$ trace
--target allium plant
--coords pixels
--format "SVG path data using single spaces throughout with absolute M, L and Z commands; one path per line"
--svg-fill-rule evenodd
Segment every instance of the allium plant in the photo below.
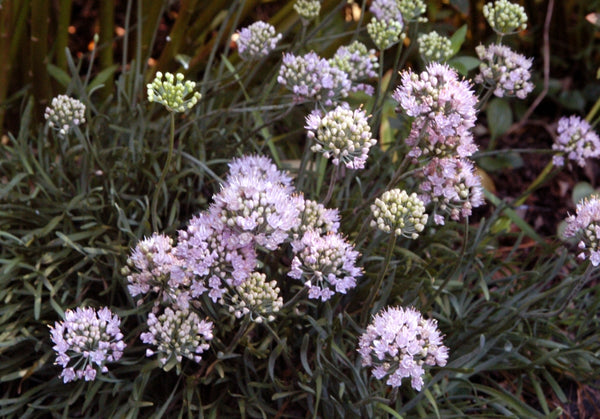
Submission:
M 329 61 L 331 65 L 338 68 L 344 72 L 353 83 L 359 82 L 363 80 L 375 77 L 377 74 L 376 70 L 379 66 L 376 55 L 375 50 L 370 50 L 363 44 L 359 41 L 353 41 L 350 45 L 339 47 L 334 56 Z M 353 86 L 353 90 L 363 90 L 368 94 L 372 94 L 372 86 L 361 84 Z
M 588 258 L 594 267 L 600 265 L 600 197 L 594 195 L 581 201 L 577 205 L 575 215 L 569 215 L 566 220 L 566 227 L 563 234 L 565 238 L 575 237 L 579 240 L 578 247 L 580 250 L 578 257 L 583 260 Z
M 425 212 L 425 205 L 418 197 L 416 193 L 408 194 L 405 190 L 393 189 L 383 193 L 380 198 L 376 198 L 374 204 L 371 205 L 371 210 L 374 219 L 371 222 L 371 226 L 387 233 L 392 233 L 396 235 L 414 239 L 423 231 L 428 220 L 428 216 Z
M 321 7 L 321 0 L 296 0 L 293 6 L 294 10 L 300 15 L 305 22 L 307 22 L 316 19 L 319 15 Z
M 494 31 L 501 35 L 506 35 L 513 34 L 526 29 L 528 19 L 523 7 L 515 3 L 512 3 L 507 0 L 496 0 L 493 2 L 489 2 L 483 6 L 483 14 L 486 19 Z
M 65 95 L 60 95 L 52 99 L 51 106 L 46 108 L 44 116 L 48 122 L 48 126 L 57 132 L 59 137 L 66 137 L 69 132 L 75 127 L 85 123 L 85 112 L 86 108 L 84 104 L 78 100 Z
M 346 106 L 338 106 L 321 117 L 320 111 L 313 111 L 306 119 L 307 136 L 317 142 L 312 146 L 311 151 L 321 153 L 327 158 L 331 158 L 334 165 L 343 164 L 350 169 L 363 169 L 368 156 L 369 149 L 377 142 L 372 137 L 366 114 L 362 109 L 353 110 Z
M 242 157 L 232 159 L 229 165 L 229 171 L 226 178 L 227 181 L 241 177 L 243 177 L 271 183 L 275 185 L 279 185 L 283 187 L 291 194 L 295 188 L 292 185 L 292 178 L 286 173 L 278 169 L 271 159 L 265 156 L 255 155 L 247 155 Z
M 522 100 L 533 90 L 534 86 L 530 80 L 531 76 L 530 69 L 533 61 L 524 56 L 513 51 L 509 47 L 498 44 L 492 44 L 487 47 L 480 45 L 475 49 L 481 62 L 479 67 L 480 73 L 475 76 L 475 82 L 482 84 L 488 88 L 492 89 L 495 96 L 501 97 L 506 96 L 515 96 Z
M 412 387 L 419 392 L 424 384 L 425 366 L 445 366 L 448 358 L 448 348 L 443 345 L 443 341 L 435 320 L 425 319 L 415 308 L 389 307 L 376 315 L 373 320 L 359 340 L 358 351 L 362 359 L 362 366 L 372 367 L 371 372 L 376 379 L 385 380 L 386 384 L 392 387 L 401 387 L 403 378 L 410 378 Z
M 266 275 L 258 272 L 253 272 L 245 282 L 235 287 L 233 294 L 229 300 L 229 311 L 239 318 L 247 316 L 256 323 L 271 322 L 275 320 L 275 317 L 283 305 L 283 298 L 279 295 L 280 291 L 276 280 L 266 281 Z
M 53 349 L 57 352 L 56 363 L 64 368 L 60 376 L 65 383 L 76 380 L 83 379 L 87 381 L 94 381 L 98 371 L 102 373 L 108 372 L 107 363 L 118 361 L 122 356 L 125 345 L 122 334 L 119 327 L 121 320 L 107 308 L 104 307 L 97 311 L 92 308 L 80 308 L 65 311 L 65 320 L 55 323 L 54 327 L 50 327 L 51 339 L 55 345 Z
M 450 39 L 439 34 L 435 31 L 432 31 L 426 34 L 420 34 L 418 37 L 419 53 L 425 62 L 446 62 L 453 54 L 453 52 Z
M 411 130 L 406 142 L 412 149 L 407 156 L 416 158 L 422 155 L 436 156 L 438 157 L 456 155 L 460 157 L 468 157 L 477 150 L 471 131 L 475 124 L 477 99 L 468 82 L 459 80 L 457 73 L 446 65 L 438 63 L 430 63 L 422 73 L 418 74 L 408 71 L 402 73 L 400 86 L 393 92 L 393 97 L 399 104 L 398 110 L 413 118 Z
M 296 240 L 304 234 L 307 230 L 312 230 L 321 234 L 324 235 L 329 232 L 338 233 L 340 217 L 338 209 L 331 209 L 327 208 L 322 204 L 316 201 L 307 199 L 300 199 L 297 201 L 300 214 L 300 223 L 292 229 L 293 233 L 293 239 Z
M 426 11 L 426 5 L 424 0 L 396 0 L 397 3 L 404 20 L 407 22 L 427 22 L 427 18 L 422 16 Z
M 558 134 L 552 147 L 557 153 L 553 158 L 554 165 L 562 167 L 565 163 L 565 158 L 572 161 L 576 162 L 579 166 L 584 167 L 587 159 L 600 157 L 600 139 L 597 133 L 591 127 L 587 121 L 582 119 L 576 115 L 568 117 L 563 117 L 559 120 L 557 131 Z
M 402 21 L 392 20 L 380 20 L 374 17 L 367 25 L 367 31 L 374 43 L 380 51 L 384 51 L 402 40 L 404 36 L 402 32 L 404 27 Z
M 161 367 L 168 370 L 174 365 L 180 365 L 184 357 L 200 363 L 203 354 L 209 347 L 208 343 L 213 337 L 213 326 L 212 322 L 200 319 L 196 312 L 184 310 L 172 310 L 168 306 L 158 318 L 154 313 L 149 313 L 147 322 L 149 331 L 142 333 L 140 337 L 143 343 L 154 346 L 156 349 L 146 349 L 146 356 L 150 357 L 156 354 Z
M 238 52 L 241 58 L 245 60 L 254 60 L 266 57 L 276 46 L 282 37 L 282 34 L 277 34 L 273 26 L 263 21 L 258 21 L 240 30 L 238 40 L 237 38 Z
M 195 91 L 196 83 L 192 81 L 186 80 L 182 72 L 177 74 L 157 72 L 155 78 L 151 83 L 147 85 L 147 94 L 149 102 L 156 102 L 162 104 L 169 112 L 182 113 L 192 108 L 197 104 L 201 97 L 200 93 Z

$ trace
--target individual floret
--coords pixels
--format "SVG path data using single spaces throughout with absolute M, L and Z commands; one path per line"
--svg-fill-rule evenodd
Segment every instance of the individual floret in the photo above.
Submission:
M 308 137 L 317 141 L 310 150 L 321 153 L 327 158 L 331 158 L 334 165 L 344 164 L 350 169 L 363 169 L 368 156 L 369 149 L 377 142 L 372 137 L 366 114 L 362 109 L 353 110 L 346 106 L 338 106 L 321 117 L 320 111 L 314 111 L 306 118 Z
M 60 95 L 52 99 L 51 106 L 45 109 L 45 118 L 48 122 L 48 126 L 58 132 L 58 137 L 66 137 L 69 132 L 75 127 L 85 123 L 85 112 L 86 108 L 84 104 L 78 100 L 65 95 Z
M 54 327 L 50 327 L 51 337 L 54 344 L 53 349 L 57 352 L 56 363 L 64 368 L 60 376 L 64 383 L 80 379 L 87 381 L 93 381 L 98 371 L 104 373 L 109 372 L 106 363 L 118 361 L 122 356 L 125 345 L 122 334 L 119 328 L 121 320 L 107 308 L 104 307 L 97 311 L 92 308 L 79 308 L 65 311 L 65 321 L 55 323 Z
M 524 56 L 513 51 L 509 48 L 503 45 L 497 44 L 492 44 L 487 47 L 480 45 L 475 48 L 481 62 L 479 67 L 480 73 L 475 76 L 475 83 L 483 84 L 488 88 L 493 89 L 494 95 L 498 97 L 509 96 L 515 96 L 522 100 L 533 90 L 534 86 L 530 80 L 532 60 L 528 59 Z
M 405 35 L 402 33 L 403 27 L 402 21 L 392 20 L 380 20 L 374 17 L 373 17 L 367 25 L 367 31 L 373 42 L 381 52 L 402 40 L 403 40 Z
M 515 3 L 512 3 L 507 0 L 496 0 L 492 3 L 491 1 L 483 6 L 483 15 L 495 32 L 502 36 L 504 35 L 513 34 L 526 29 L 527 25 L 527 16 L 523 7 Z
M 320 12 L 321 6 L 320 0 L 296 0 L 293 6 L 294 10 L 301 16 L 305 23 L 310 21 L 318 17 Z
M 591 127 L 588 122 L 575 115 L 568 117 L 563 117 L 559 120 L 557 129 L 558 135 L 552 147 L 552 149 L 558 152 L 553 158 L 554 165 L 563 167 L 565 158 L 576 162 L 579 166 L 584 167 L 587 158 L 596 158 L 600 157 L 600 138 Z
M 343 294 L 356 286 L 356 278 L 362 275 L 362 268 L 355 266 L 359 253 L 340 234 L 334 233 L 323 235 L 309 229 L 301 239 L 292 243 L 293 251 L 295 255 L 292 261 L 291 269 L 288 275 L 294 279 L 303 280 L 305 285 L 308 289 L 308 298 L 315 299 L 328 300 L 336 292 Z
M 425 366 L 445 366 L 448 358 L 448 348 L 444 346 L 442 336 L 439 331 L 435 320 L 423 318 L 420 312 L 413 308 L 392 307 L 377 314 L 359 340 L 358 351 L 362 359 L 362 366 L 371 367 L 371 372 L 375 378 L 381 380 L 386 379 L 386 384 L 392 387 L 400 387 L 404 378 L 411 378 L 411 385 L 415 390 L 420 391 L 424 383 Z
M 248 315 L 254 323 L 272 322 L 283 305 L 283 298 L 279 295 L 280 291 L 276 281 L 266 281 L 266 274 L 255 272 L 242 284 L 235 287 L 234 292 L 229 303 L 229 311 L 234 314 L 237 318 Z
M 575 215 L 569 215 L 566 220 L 566 226 L 564 233 L 564 238 L 574 237 L 579 240 L 578 245 L 580 252 L 577 256 L 583 260 L 588 258 L 594 267 L 600 265 L 600 197 L 594 195 L 581 201 L 577 205 Z
M 408 194 L 405 190 L 393 189 L 383 193 L 381 198 L 376 198 L 371 210 L 374 218 L 371 222 L 371 226 L 388 233 L 393 233 L 397 236 L 402 236 L 413 239 L 417 238 L 420 232 L 422 232 L 428 220 L 428 216 L 425 212 L 425 204 L 418 198 L 416 193 Z
M 162 104 L 169 112 L 180 113 L 185 112 L 195 106 L 201 98 L 201 94 L 194 91 L 197 83 L 190 81 L 184 81 L 184 75 L 180 73 L 174 75 L 170 73 L 165 73 L 157 72 L 154 81 L 147 85 L 148 102 L 156 102 Z
M 419 52 L 423 60 L 427 63 L 435 61 L 436 62 L 446 62 L 453 54 L 453 52 L 450 39 L 439 34 L 435 30 L 426 34 L 421 34 L 418 36 Z
M 157 355 L 161 367 L 168 369 L 175 365 L 180 365 L 184 356 L 196 362 L 201 362 L 202 355 L 209 347 L 208 343 L 213 337 L 213 326 L 212 322 L 201 320 L 195 312 L 184 310 L 175 311 L 168 307 L 158 318 L 153 312 L 149 314 L 147 322 L 149 330 L 140 335 L 142 342 L 156 347 L 155 351 L 149 348 L 145 351 L 147 357 Z
M 276 46 L 282 36 L 281 34 L 277 34 L 273 26 L 263 21 L 258 21 L 240 30 L 238 39 L 237 40 L 238 52 L 241 58 L 245 60 L 254 60 L 266 57 Z

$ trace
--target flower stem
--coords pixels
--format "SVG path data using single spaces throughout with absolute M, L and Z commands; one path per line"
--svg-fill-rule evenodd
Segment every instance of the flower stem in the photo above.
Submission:
M 175 117 L 173 111 L 170 114 L 170 128 L 169 145 L 167 157 L 166 161 L 152 198 L 151 207 L 152 227 L 155 232 L 159 230 L 160 225 L 159 218 L 157 212 L 157 206 L 159 194 L 165 181 L 166 175 L 169 169 L 171 162 L 174 147 L 175 125 Z
M 367 300 L 367 303 L 363 312 L 362 324 L 366 324 L 368 320 L 366 316 L 372 309 L 378 294 L 388 270 L 394 250 L 396 242 L 397 237 L 395 233 L 396 232 L 392 232 L 389 242 L 383 266 L 379 273 L 376 284 L 371 290 L 370 294 Z
M 550 161 L 545 167 L 535 180 L 531 183 L 527 189 L 513 204 L 514 207 L 517 207 L 523 204 L 535 189 L 537 189 L 544 181 L 548 180 L 554 167 L 553 161 Z

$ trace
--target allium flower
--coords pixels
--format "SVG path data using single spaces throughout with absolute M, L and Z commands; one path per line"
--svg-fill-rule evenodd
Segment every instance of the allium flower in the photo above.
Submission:
M 350 91 L 351 87 L 351 82 L 346 73 L 338 68 L 333 66 L 325 59 L 320 58 L 316 53 L 311 52 L 303 56 L 296 56 L 292 54 L 284 54 L 282 63 L 277 80 L 281 84 L 293 92 L 297 100 L 312 100 L 321 101 L 326 106 L 330 106 L 338 101 L 338 99 L 346 97 Z
M 408 195 L 406 191 L 398 189 L 393 189 L 383 193 L 381 198 L 376 198 L 374 204 L 370 206 L 374 218 L 371 222 L 371 226 L 388 233 L 393 232 L 397 236 L 402 236 L 413 239 L 417 238 L 420 232 L 422 232 L 428 220 L 428 216 L 425 212 L 425 206 L 415 193 Z
M 256 323 L 269 322 L 274 321 L 276 312 L 277 314 L 283 305 L 283 299 L 279 295 L 279 289 L 276 281 L 266 281 L 266 275 L 262 273 L 254 272 L 250 276 L 244 283 L 236 287 L 230 303 L 229 311 L 234 314 L 237 318 L 247 315 Z
M 355 264 L 359 254 L 341 235 L 334 233 L 323 235 L 309 229 L 303 236 L 302 239 L 291 243 L 295 256 L 292 261 L 291 269 L 288 275 L 295 279 L 303 280 L 309 292 L 308 297 L 312 299 L 320 299 L 325 302 L 336 292 L 344 294 L 350 289 L 356 287 L 356 278 L 362 275 L 362 269 Z
M 320 0 L 296 0 L 293 6 L 294 10 L 301 16 L 304 21 L 310 21 L 318 17 L 320 12 L 321 6 Z
M 340 218 L 338 210 L 325 208 L 322 204 L 315 201 L 302 198 L 297 200 L 298 207 L 301 215 L 301 220 L 299 224 L 292 229 L 294 241 L 298 239 L 307 231 L 312 230 L 322 235 L 325 235 L 330 232 L 337 233 L 339 228 L 339 222 Z
M 421 16 L 426 12 L 426 6 L 424 0 L 396 0 L 399 9 L 405 21 L 408 22 L 416 21 L 421 22 L 427 22 L 427 18 Z
M 229 172 L 226 179 L 226 183 L 230 179 L 234 179 L 238 177 L 245 177 L 262 181 L 269 182 L 283 186 L 290 194 L 295 190 L 292 184 L 292 179 L 287 173 L 280 171 L 269 157 L 257 155 L 249 155 L 233 159 L 229 164 Z
M 51 339 L 55 345 L 53 349 L 57 352 L 56 363 L 64 368 L 60 376 L 64 383 L 80 379 L 91 381 L 95 380 L 98 369 L 102 373 L 107 373 L 108 369 L 105 364 L 119 360 L 126 345 L 123 341 L 123 336 L 119 329 L 120 319 L 107 308 L 104 307 L 97 311 L 92 308 L 78 308 L 74 311 L 70 310 L 65 311 L 65 321 L 55 323 L 54 327 L 50 327 Z
M 531 74 L 530 69 L 533 61 L 524 56 L 513 51 L 509 48 L 503 45 L 497 44 L 492 44 L 487 47 L 480 45 L 475 48 L 479 58 L 482 62 L 479 67 L 480 73 L 476 75 L 475 82 L 483 84 L 489 88 L 494 89 L 494 94 L 499 97 L 508 96 L 515 96 L 523 100 L 533 89 L 534 85 L 530 82 Z
M 416 158 L 424 154 L 438 156 L 457 155 L 461 157 L 467 157 L 478 149 L 474 143 L 471 129 L 475 124 L 477 99 L 467 82 L 459 80 L 456 72 L 444 64 L 434 63 L 429 64 L 422 73 L 418 74 L 407 71 L 402 73 L 400 86 L 394 91 L 393 98 L 400 103 L 399 109 L 414 118 L 409 135 L 405 142 L 413 149 L 407 155 Z
M 366 114 L 362 109 L 353 110 L 345 106 L 338 106 L 321 117 L 320 111 L 314 111 L 306 118 L 308 137 L 317 141 L 310 150 L 321 153 L 327 158 L 332 158 L 333 164 L 338 165 L 342 163 L 352 169 L 363 169 L 368 156 L 369 149 L 377 142 L 372 137 Z
M 578 247 L 581 251 L 577 256 L 581 259 L 589 259 L 594 267 L 600 265 L 600 197 L 594 195 L 589 198 L 584 199 L 577 204 L 575 215 L 569 215 L 566 220 L 566 226 L 564 233 L 564 238 L 575 237 L 579 240 Z
M 395 0 L 373 0 L 370 6 L 369 11 L 380 21 L 391 21 L 403 22 L 402 15 L 398 6 L 398 2 Z
M 378 68 L 378 64 L 375 49 L 368 50 L 365 45 L 358 41 L 355 41 L 347 46 L 342 46 L 338 48 L 333 58 L 329 60 L 330 64 L 346 73 L 349 79 L 354 82 L 375 77 L 377 74 L 375 70 Z M 356 90 L 365 90 L 369 93 L 371 86 L 359 85 L 354 88 Z
M 553 157 L 553 163 L 557 166 L 563 166 L 565 157 L 576 162 L 581 167 L 585 167 L 585 159 L 600 157 L 600 138 L 591 127 L 588 122 L 575 115 L 568 117 L 563 117 L 559 120 L 557 129 L 558 135 L 552 148 L 559 153 Z
M 240 30 L 238 40 L 237 38 L 238 52 L 241 58 L 245 60 L 259 59 L 267 56 L 276 46 L 279 41 L 282 37 L 282 35 L 276 33 L 275 28 L 271 25 L 262 21 L 258 21 Z
M 201 94 L 194 91 L 197 83 L 190 81 L 184 81 L 184 75 L 180 73 L 174 75 L 170 73 L 165 73 L 163 78 L 163 73 L 157 72 L 154 81 L 147 85 L 148 102 L 156 102 L 162 104 L 169 112 L 180 113 L 184 112 L 194 107 L 201 98 Z
M 436 212 L 438 211 L 448 214 L 452 220 L 459 220 L 461 216 L 466 217 L 472 214 L 472 208 L 478 207 L 484 203 L 481 179 L 476 173 L 473 165 L 469 160 L 452 157 L 433 158 L 424 169 L 425 180 L 419 187 L 425 193 L 419 196 L 426 205 L 431 202 L 435 203 L 434 216 L 434 223 L 439 224 L 444 224 L 444 216 Z
M 73 127 L 78 126 L 85 123 L 85 112 L 86 108 L 84 104 L 78 100 L 65 95 L 60 95 L 52 99 L 51 106 L 46 108 L 44 117 L 48 122 L 48 126 L 58 132 L 59 137 L 65 137 Z
M 419 52 L 422 58 L 426 62 L 446 62 L 453 54 L 453 52 L 450 39 L 438 34 L 435 30 L 426 34 L 421 34 L 418 36 Z
M 379 380 L 386 379 L 386 384 L 395 387 L 400 387 L 404 378 L 411 378 L 411 385 L 415 390 L 421 391 L 423 384 L 424 367 L 437 365 L 442 367 L 446 365 L 448 356 L 448 348 L 443 345 L 443 341 L 435 320 L 423 318 L 420 312 L 413 308 L 392 307 L 377 314 L 360 339 L 358 351 L 362 359 L 362 366 L 370 367 L 374 377 Z
M 170 368 L 169 363 L 180 364 L 184 356 L 199 363 L 202 359 L 201 354 L 209 348 L 208 341 L 213 338 L 212 330 L 213 326 L 212 322 L 201 320 L 194 311 L 180 310 L 174 311 L 169 307 L 157 318 L 153 313 L 149 314 L 147 322 L 150 332 L 141 333 L 140 337 L 143 343 L 156 346 L 156 350 L 146 349 L 147 358 L 157 353 L 160 366 Z
M 491 1 L 483 6 L 483 14 L 486 19 L 494 31 L 501 35 L 513 34 L 526 29 L 528 19 L 523 7 L 517 4 L 509 2 L 508 0 L 496 0 L 492 3 Z
M 382 51 L 401 41 L 406 36 L 402 33 L 403 25 L 402 21 L 392 20 L 380 20 L 374 17 L 367 25 L 367 30 L 374 43 L 380 51 Z
M 231 177 L 214 199 L 213 210 L 221 222 L 236 234 L 241 243 L 255 243 L 270 250 L 274 250 L 288 238 L 288 232 L 299 223 L 299 211 L 292 196 L 284 186 L 265 180 L 244 176 Z

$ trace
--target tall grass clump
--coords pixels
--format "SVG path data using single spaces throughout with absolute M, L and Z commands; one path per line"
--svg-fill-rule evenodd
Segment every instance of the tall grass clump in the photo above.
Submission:
M 59 12 L 57 33 L 38 23 L 37 1 L 19 3 L 8 0 L 0 6 L 10 17 L 31 14 L 32 33 L 44 32 L 35 45 L 34 75 L 44 74 L 19 90 L 0 89 L 1 98 L 13 94 L 1 116 L 18 115 L 18 122 L 7 121 L 0 148 L 0 417 L 497 417 L 559 417 L 572 403 L 570 389 L 597 382 L 600 360 L 598 283 L 600 258 L 600 197 L 593 191 L 577 201 L 558 236 L 543 236 L 521 216 L 520 205 L 558 172 L 585 166 L 599 154 L 597 105 L 586 116 L 564 115 L 547 150 L 507 150 L 496 147 L 497 139 L 512 126 L 505 119 L 531 115 L 544 89 L 534 60 L 518 52 L 520 36 L 536 37 L 549 28 L 529 28 L 525 9 L 517 3 L 495 0 L 476 10 L 488 24 L 490 37 L 469 48 L 467 26 L 450 29 L 463 18 L 437 2 L 397 0 L 275 2 L 270 8 L 257 1 L 118 2 L 121 8 L 99 10 L 100 35 L 93 37 L 89 53 L 78 56 L 65 47 L 66 11 Z M 520 152 L 552 155 L 548 165 L 514 203 L 503 201 L 485 169 Z M 22 32 L 19 21 L 2 16 L 0 22 Z M 169 39 L 160 47 L 164 22 L 169 22 Z M 492 134 L 485 147 L 480 140 L 482 131 Z M 4 65 L 0 76 L 9 78 L 12 70 Z M 15 56 L 17 47 L 0 45 Z

